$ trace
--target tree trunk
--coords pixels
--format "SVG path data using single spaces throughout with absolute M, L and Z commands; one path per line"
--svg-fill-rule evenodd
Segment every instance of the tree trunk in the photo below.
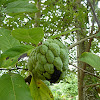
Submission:
M 79 100 L 84 100 L 83 91 L 83 84 L 84 76 L 83 71 L 78 69 L 78 96 Z M 80 43 L 77 47 L 77 58 L 79 58 L 82 53 L 85 52 L 85 46 L 83 41 L 82 43 Z M 77 65 L 79 68 L 83 68 L 85 65 L 86 64 L 80 61 L 77 61 Z M 78 30 L 77 35 L 77 41 L 81 40 L 82 36 L 80 34 Z
M 84 100 L 98 100 L 98 93 L 96 89 L 96 86 L 92 86 L 94 87 L 84 87 L 83 92 L 84 96 Z M 98 80 L 96 78 L 90 75 L 85 74 L 84 79 L 84 86 L 92 84 L 96 84 L 96 81 L 94 80 Z M 87 70 L 87 71 L 95 74 L 96 72 L 95 73 L 94 68 L 87 64 L 85 70 Z M 88 43 L 87 46 L 86 52 L 90 52 L 91 44 L 93 40 L 92 38 L 91 38 Z M 94 19 L 94 15 L 93 18 L 91 19 L 93 19 L 92 23 L 92 27 L 90 35 L 93 35 L 94 28 L 94 24 L 95 20 Z M 93 0 L 93 9 L 95 6 L 95 0 Z
M 34 27 L 39 27 L 40 26 L 40 22 L 41 12 L 40 13 L 41 7 L 41 0 L 38 0 L 34 3 L 36 3 L 36 8 L 37 6 L 38 11 L 39 12 L 35 13 L 35 22 Z
M 84 72 L 82 70 L 78 69 L 78 100 L 84 100 L 83 90 L 83 86 Z M 78 23 L 74 26 L 77 28 L 80 28 L 82 30 L 80 31 L 76 31 L 77 35 L 76 33 L 77 37 L 77 42 L 81 40 L 83 37 L 84 39 L 86 35 L 83 30 L 81 26 L 83 26 L 80 24 L 82 23 L 78 21 L 78 18 L 77 20 L 76 18 L 75 23 Z M 77 59 L 80 57 L 83 52 L 85 52 L 85 42 L 83 42 L 78 45 L 77 46 Z M 77 67 L 78 67 L 83 69 L 85 65 L 86 64 L 80 61 L 77 61 Z M 81 3 L 81 1 L 79 0 L 77 2 L 77 7 L 79 7 L 75 9 L 73 9 L 77 11 L 78 9 L 78 8 L 82 6 Z

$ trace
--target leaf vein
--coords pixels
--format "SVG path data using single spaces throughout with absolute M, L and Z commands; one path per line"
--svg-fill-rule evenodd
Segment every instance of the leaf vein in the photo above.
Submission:
M 16 96 L 14 86 L 14 84 L 11 76 L 11 80 L 13 88 L 13 89 L 15 100 L 16 100 Z

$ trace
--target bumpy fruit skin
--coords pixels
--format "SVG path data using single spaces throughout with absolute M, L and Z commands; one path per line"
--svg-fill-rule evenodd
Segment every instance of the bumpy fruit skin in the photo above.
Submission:
M 62 43 L 56 39 L 48 39 L 48 40 L 42 43 L 43 44 L 37 47 L 31 52 L 28 62 L 28 67 L 29 71 L 31 71 L 33 75 L 34 75 L 43 80 L 47 80 L 51 82 L 52 83 L 58 82 L 59 80 L 63 79 L 66 73 L 68 66 L 68 50 L 66 46 Z

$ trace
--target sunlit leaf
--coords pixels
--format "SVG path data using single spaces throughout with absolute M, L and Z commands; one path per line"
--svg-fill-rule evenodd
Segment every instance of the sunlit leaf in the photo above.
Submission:
M 21 99 L 26 100 L 33 100 L 30 93 L 29 89 L 24 80 L 19 74 L 4 74 L 4 75 L 0 77 L 0 100 L 23 100 Z
M 0 5 L 6 5 L 11 2 L 17 1 L 19 0 L 0 0 Z
M 23 41 L 28 43 L 32 43 L 37 45 L 41 40 L 42 38 L 43 40 L 44 34 L 43 29 L 38 27 L 39 28 L 25 29 L 16 29 L 12 31 L 12 33 L 13 37 L 14 37 L 20 41 Z
M 32 77 L 31 83 L 30 84 L 30 88 L 31 94 L 34 100 L 54 100 L 53 96 L 51 92 L 47 86 L 46 86 L 44 82 L 37 78 Z
M 19 56 L 16 57 L 12 58 L 5 60 L 7 59 L 0 59 L 0 61 L 2 61 L 0 65 L 0 68 L 2 64 L 2 67 L 6 68 L 10 66 L 14 66 L 18 61 L 18 58 Z
M 80 57 L 79 60 L 84 62 L 90 65 L 96 69 L 96 70 L 100 71 L 100 57 L 92 53 L 87 52 L 83 53 Z
M 33 3 L 29 3 L 29 1 L 25 1 L 21 0 L 23 1 L 17 0 L 19 1 L 15 1 L 7 4 L 7 6 L 5 10 L 6 13 L 16 13 L 29 12 L 36 12 L 37 11 L 36 7 Z
M 34 48 L 33 46 L 27 45 L 24 45 L 20 46 L 16 46 L 9 49 L 1 54 L 0 61 L 0 68 L 2 66 L 3 67 L 7 67 L 14 64 L 18 61 L 18 59 L 22 54 L 26 53 L 30 50 Z M 3 66 L 7 64 L 8 64 L 7 66 Z
M 20 42 L 18 40 L 11 36 L 11 31 L 3 28 L 0 28 L 0 48 L 3 52 L 4 51 L 8 49 L 14 47 L 12 46 L 20 45 Z

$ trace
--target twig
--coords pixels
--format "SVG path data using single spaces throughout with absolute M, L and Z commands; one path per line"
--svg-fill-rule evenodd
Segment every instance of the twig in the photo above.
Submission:
M 75 46 L 88 39 L 96 37 L 96 35 L 99 31 L 96 32 L 96 33 L 83 39 L 82 39 L 79 41 L 75 43 L 68 47 L 68 49 L 71 49 Z
M 85 88 L 89 87 L 93 87 L 99 85 L 100 85 L 100 83 L 96 83 L 98 84 L 92 84 L 84 86 Z
M 93 15 L 95 19 L 95 20 L 97 23 L 100 30 L 100 23 L 96 15 L 93 7 L 90 1 L 91 0 L 87 0 L 90 6 L 93 13 Z
M 80 41 L 77 42 L 68 47 L 68 49 L 71 49 L 75 46 L 88 39 L 95 37 L 97 35 L 94 35 L 90 36 L 80 40 Z
M 12 69 L 8 68 L 10 69 L 4 68 L 0 68 L 0 70 L 11 70 L 9 71 L 14 70 L 26 70 L 27 71 L 29 69 L 21 68 L 10 68 Z
M 83 71 L 88 74 L 89 74 L 100 79 L 100 77 L 96 75 L 85 70 L 76 66 L 73 64 L 69 62 L 69 65 L 71 65 Z
M 22 58 L 27 57 L 27 53 L 25 53 L 21 55 L 18 59 L 18 61 Z

